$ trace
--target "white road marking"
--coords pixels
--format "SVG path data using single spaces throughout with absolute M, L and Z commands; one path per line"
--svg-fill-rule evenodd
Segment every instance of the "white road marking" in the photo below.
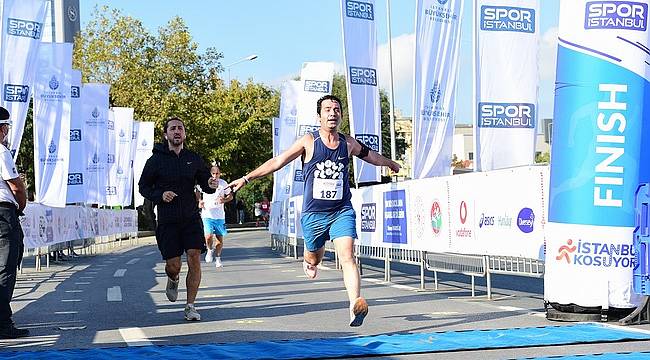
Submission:
M 88 285 L 91 283 L 89 282 L 75 282 L 75 285 Z
M 292 269 L 288 269 L 290 270 L 283 270 L 280 272 L 285 273 L 292 272 L 296 272 L 296 270 Z
M 148 256 L 153 255 L 157 253 L 157 251 L 151 251 L 146 253 L 145 252 L 144 256 Z
M 130 265 L 137 263 L 140 259 L 141 258 L 139 258 L 134 258 L 130 260 L 125 264 Z
M 373 301 L 377 302 L 395 302 L 398 300 L 394 299 L 377 299 Z
M 69 293 L 80 293 L 84 291 L 82 290 L 67 290 L 64 292 Z
M 122 296 L 121 289 L 118 285 L 113 287 L 107 289 L 107 301 L 112 302 L 121 302 L 122 300 Z
M 79 277 L 79 279 L 93 279 L 96 277 L 92 276 L 83 276 Z
M 127 269 L 120 269 L 116 270 L 113 276 L 116 277 L 124 277 L 125 273 L 126 273 Z
M 127 346 L 149 346 L 154 344 L 146 337 L 142 329 L 135 327 L 131 328 L 119 328 L 119 332 Z
M 362 280 L 367 282 L 386 285 L 393 288 L 403 290 L 414 291 L 418 291 L 419 289 L 415 287 L 405 285 L 397 284 L 391 284 L 379 279 L 373 278 L 363 278 Z
M 60 301 L 65 302 L 81 302 L 81 299 L 63 299 Z
M 61 315 L 72 314 L 76 314 L 79 312 L 75 311 L 57 311 L 59 312 L 54 312 L 54 314 Z
M 321 285 L 333 283 L 330 281 L 318 281 L 316 282 L 312 282 L 312 284 L 317 285 Z
M 650 330 L 646 330 L 638 328 L 634 328 L 627 326 L 622 326 L 609 324 L 603 323 L 593 323 L 595 324 L 606 327 L 612 328 L 617 330 L 635 332 L 645 334 L 650 334 Z

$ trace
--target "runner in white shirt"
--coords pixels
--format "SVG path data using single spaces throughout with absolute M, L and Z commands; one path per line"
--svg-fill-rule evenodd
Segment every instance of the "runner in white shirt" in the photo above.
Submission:
M 225 218 L 224 203 L 231 201 L 233 198 L 233 194 L 226 181 L 220 178 L 220 168 L 216 165 L 211 166 L 211 175 L 216 181 L 218 185 L 214 194 L 209 194 L 203 193 L 203 199 L 199 201 L 199 206 L 202 210 L 201 214 L 203 221 L 204 231 L 207 250 L 205 261 L 210 264 L 214 259 L 216 268 L 222 268 L 221 256 L 224 237 L 227 233 L 225 222 Z M 214 240 L 216 237 L 216 245 Z

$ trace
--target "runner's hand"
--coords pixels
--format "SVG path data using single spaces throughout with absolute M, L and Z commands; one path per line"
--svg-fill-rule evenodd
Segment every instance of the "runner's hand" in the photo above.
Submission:
M 236 192 L 243 187 L 246 183 L 245 179 L 243 177 L 241 178 L 233 181 L 227 186 L 232 189 L 233 192 Z
M 164 191 L 162 195 L 162 200 L 167 203 L 171 202 L 177 195 L 177 194 L 172 191 Z
M 392 171 L 396 173 L 399 172 L 399 171 L 401 167 L 399 164 L 394 161 L 391 161 L 388 166 Z

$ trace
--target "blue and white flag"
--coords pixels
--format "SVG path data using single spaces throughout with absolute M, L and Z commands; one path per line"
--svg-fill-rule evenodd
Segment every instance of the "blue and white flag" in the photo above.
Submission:
M 319 118 L 316 109 L 317 100 L 323 96 L 331 93 L 333 80 L 333 63 L 327 62 L 308 62 L 303 64 L 301 72 L 301 89 L 298 95 L 296 127 L 296 137 L 299 138 L 308 133 L 319 129 L 320 125 Z M 293 177 L 292 196 L 302 195 L 304 186 L 302 171 L 302 164 L 298 158 L 293 163 Z
M 619 308 L 634 308 L 642 303 L 642 292 L 632 285 L 639 278 L 632 272 L 648 254 L 634 246 L 635 226 L 644 235 L 648 225 L 636 221 L 645 221 L 647 214 L 647 190 L 637 193 L 639 184 L 650 182 L 650 167 L 646 166 L 650 155 L 650 74 L 649 70 L 650 58 L 650 31 L 648 24 L 649 0 L 625 1 L 601 1 L 573 0 L 561 2 L 558 38 L 558 50 L 551 159 L 548 220 L 545 236 L 546 252 L 544 298 L 550 302 L 588 307 Z M 635 205 L 636 196 L 640 201 Z
M 133 166 L 133 179 L 135 191 L 134 192 L 134 208 L 143 205 L 144 199 L 137 189 L 138 189 L 138 184 L 145 164 L 148 158 L 151 157 L 154 144 L 154 122 L 143 122 L 135 121 L 133 127 L 136 132 L 136 147 Z
M 279 154 L 287 150 L 296 140 L 296 126 L 298 97 L 302 90 L 302 81 L 291 80 L 283 83 L 281 89 L 280 111 L 277 126 L 277 141 L 278 143 L 277 150 Z M 273 201 L 282 201 L 288 198 L 292 195 L 293 179 L 294 181 L 293 172 L 295 162 L 300 162 L 299 158 L 274 173 Z M 301 181 L 299 187 L 304 186 Z M 274 149 L 274 157 L 276 155 Z M 274 132 L 276 127 L 274 125 Z
M 538 23 L 539 13 L 538 0 L 477 0 L 474 7 L 475 54 L 474 58 L 475 76 L 474 90 L 475 94 L 474 112 L 475 116 L 475 171 L 485 171 L 508 167 L 534 164 L 537 115 L 539 29 Z
M 71 97 L 72 65 L 72 43 L 44 43 L 39 47 L 34 92 L 34 165 L 36 194 L 34 202 L 53 207 L 65 207 L 69 162 Z
M 381 137 L 381 115 L 377 74 L 377 47 L 375 13 L 375 0 L 341 0 L 341 11 L 343 31 L 344 53 L 344 59 L 348 100 L 348 107 L 351 135 L 374 151 L 381 153 L 382 146 Z M 380 168 L 357 158 L 353 161 L 354 167 L 354 178 L 357 183 L 366 182 L 380 182 Z
M 108 149 L 108 127 L 109 93 L 110 85 L 98 83 L 88 83 L 83 86 L 81 95 L 82 101 L 82 118 L 84 122 L 84 127 L 83 131 L 84 135 L 86 149 L 85 166 L 86 192 L 87 190 L 85 201 L 89 204 L 106 204 L 106 189 L 108 173 L 107 171 Z
M 0 65 L 2 93 L 0 104 L 10 112 L 12 121 L 12 126 L 9 133 L 9 148 L 16 159 L 23 134 L 26 117 L 33 86 L 37 55 L 43 32 L 43 24 L 48 2 L 41 0 L 3 0 L 2 5 L 2 36 L 0 40 L 1 58 Z
M 412 154 L 413 179 L 449 175 L 451 171 L 453 133 L 456 119 L 456 88 L 459 66 L 458 58 L 460 41 L 461 19 L 463 0 L 440 1 L 436 0 L 418 0 L 416 4 L 416 12 L 414 84 L 414 104 L 412 137 L 413 141 Z
M 108 170 L 108 182 L 106 188 L 107 205 L 112 206 L 126 206 L 130 205 L 132 187 L 131 166 L 131 149 L 134 108 L 114 107 L 109 111 L 108 130 L 109 137 Z
M 69 141 L 70 147 L 66 203 L 68 204 L 85 202 L 86 193 L 84 180 L 85 166 L 85 157 L 86 151 L 83 139 L 83 123 L 81 111 L 81 101 L 82 77 L 81 71 L 72 69 L 71 91 L 70 132 Z

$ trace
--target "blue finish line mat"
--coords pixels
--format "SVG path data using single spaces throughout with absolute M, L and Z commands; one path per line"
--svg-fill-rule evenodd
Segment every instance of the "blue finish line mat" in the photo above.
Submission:
M 307 359 L 408 354 L 542 346 L 646 340 L 650 339 L 650 334 L 618 327 L 611 327 L 595 323 L 581 323 L 576 325 L 502 329 L 494 330 L 476 330 L 368 336 L 335 338 L 271 341 L 261 341 L 241 343 L 148 346 L 136 347 L 9 352 L 0 352 L 0 358 L 11 359 L 85 360 L 90 359 L 123 360 L 151 358 L 176 360 L 202 358 L 229 359 Z
M 626 352 L 622 353 L 613 353 L 591 354 L 579 355 L 559 356 L 545 357 L 535 358 L 531 358 L 531 360 L 645 360 L 650 359 L 650 352 Z

